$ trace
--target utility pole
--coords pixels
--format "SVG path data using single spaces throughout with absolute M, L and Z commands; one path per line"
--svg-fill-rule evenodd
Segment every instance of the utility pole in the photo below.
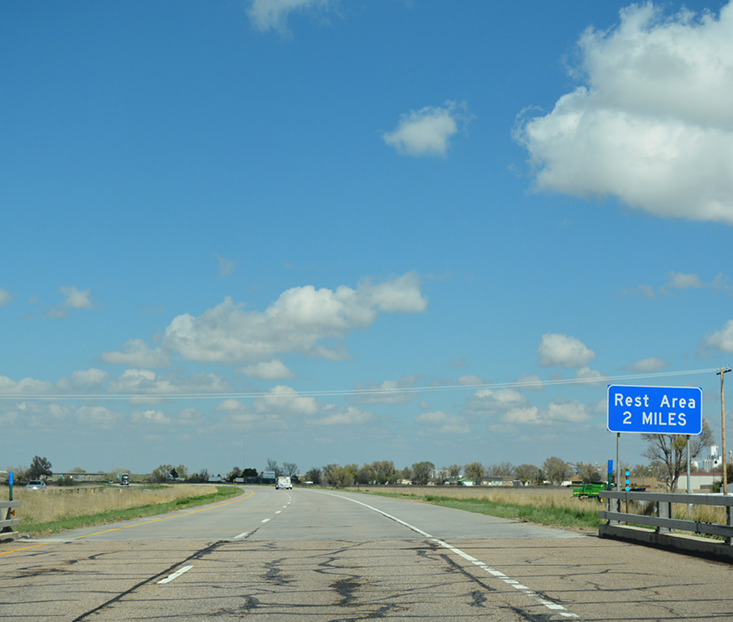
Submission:
M 722 425 L 721 423 L 722 445 L 722 461 L 723 475 L 722 479 L 723 485 L 723 494 L 727 496 L 727 464 L 726 441 L 725 418 L 724 391 L 724 374 L 731 371 L 731 367 L 725 366 L 727 367 L 722 367 L 716 372 L 721 378 L 721 417 Z

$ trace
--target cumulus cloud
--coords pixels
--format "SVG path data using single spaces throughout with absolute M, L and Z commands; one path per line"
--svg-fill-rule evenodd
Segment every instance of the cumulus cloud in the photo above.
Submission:
M 50 382 L 37 380 L 29 377 L 23 379 L 19 381 L 15 381 L 5 376 L 0 376 L 0 394 L 5 395 L 21 395 L 26 396 L 41 395 L 49 393 L 53 391 L 53 386 Z
M 344 407 L 333 405 L 328 405 L 321 410 L 318 417 L 307 421 L 307 423 L 317 426 L 324 426 L 363 425 L 369 422 L 373 417 L 372 413 L 358 409 L 354 407 Z
M 5 306 L 11 303 L 13 299 L 13 295 L 9 292 L 1 288 L 0 289 L 0 306 Z
M 535 406 L 528 406 L 526 407 L 519 407 L 511 409 L 503 415 L 502 420 L 503 422 L 508 424 L 529 425 L 538 425 L 543 423 L 539 415 L 539 409 Z
M 418 277 L 411 273 L 379 285 L 369 280 L 362 281 L 355 289 L 343 285 L 334 290 L 310 286 L 296 287 L 283 292 L 278 299 L 263 312 L 248 311 L 228 297 L 220 304 L 197 317 L 186 314 L 177 316 L 165 330 L 162 345 L 168 352 L 178 352 L 184 360 L 228 364 L 245 363 L 252 364 L 271 360 L 281 353 L 294 352 L 311 356 L 343 359 L 346 351 L 339 345 L 335 346 L 319 344 L 322 340 L 343 338 L 353 330 L 366 330 L 373 322 L 379 312 L 424 313 L 428 300 L 421 294 Z
M 105 407 L 99 406 L 82 406 L 77 411 L 77 418 L 79 423 L 85 426 L 94 427 L 98 427 L 104 429 L 111 429 L 118 421 L 122 419 L 122 415 Z
M 186 376 L 171 374 L 161 376 L 149 369 L 127 369 L 119 377 L 110 379 L 108 383 L 109 393 L 136 394 L 151 396 L 169 394 L 194 393 L 218 393 L 228 391 L 229 387 L 224 379 L 216 374 L 202 372 Z
M 290 387 L 279 385 L 267 392 L 266 396 L 258 398 L 253 402 L 253 406 L 254 410 L 260 413 L 272 413 L 280 415 L 293 416 L 310 416 L 314 415 L 318 412 L 319 407 L 315 399 L 311 397 L 301 397 L 295 390 Z
M 471 430 L 462 417 L 450 414 L 441 411 L 425 412 L 415 419 L 416 423 L 430 427 L 432 432 L 440 434 L 457 434 L 462 435 L 469 434 Z
M 332 2 L 328 0 L 250 0 L 247 12 L 255 27 L 261 31 L 276 30 L 283 34 L 287 32 L 287 19 L 291 12 L 302 12 L 316 8 L 326 9 Z
M 704 339 L 705 346 L 708 348 L 718 350 L 722 352 L 733 353 L 733 320 L 728 320 L 724 327 L 717 331 L 707 334 Z
M 70 310 L 74 311 L 76 310 L 89 309 L 93 307 L 93 302 L 89 288 L 81 290 L 74 286 L 63 286 L 59 288 L 58 292 L 64 296 L 64 300 L 56 306 L 50 307 L 45 307 L 44 317 L 51 318 L 64 318 L 68 316 Z M 29 302 L 29 304 L 35 304 L 39 300 L 34 296 Z
M 568 401 L 561 399 L 555 399 L 549 405 L 547 411 L 547 418 L 552 421 L 572 423 L 582 423 L 590 421 L 591 417 L 587 410 L 585 405 L 576 401 Z
M 659 371 L 668 366 L 667 362 L 660 358 L 656 357 L 646 357 L 648 358 L 641 359 L 635 362 L 632 367 L 632 370 L 638 373 L 651 373 Z
M 395 147 L 400 154 L 412 156 L 445 156 L 449 145 L 450 138 L 467 125 L 471 118 L 465 102 L 459 103 L 449 101 L 442 107 L 427 107 L 401 115 L 396 129 L 382 134 L 382 138 L 387 145 Z
M 466 374 L 460 376 L 456 381 L 458 385 L 464 386 L 483 385 L 488 384 L 488 382 L 475 375 L 471 374 Z
M 588 384 L 593 384 L 598 385 L 602 384 L 606 382 L 606 378 L 600 371 L 591 369 L 587 367 L 582 367 L 576 371 L 576 379 L 582 380 Z
M 560 334 L 546 333 L 541 339 L 537 352 L 540 366 L 553 366 L 569 368 L 585 366 L 596 357 L 594 352 L 588 348 L 579 340 L 575 338 Z
M 653 298 L 658 295 L 670 295 L 676 290 L 707 289 L 713 292 L 723 292 L 727 294 L 733 293 L 733 287 L 731 287 L 728 277 L 722 273 L 719 274 L 709 283 L 704 282 L 697 273 L 685 273 L 670 271 L 667 276 L 667 280 L 656 292 L 653 286 L 649 285 L 639 285 L 633 288 L 628 288 L 623 291 L 623 295 L 640 295 L 647 298 Z
M 482 389 L 477 391 L 470 397 L 466 401 L 465 413 L 476 416 L 489 416 L 518 407 L 524 406 L 526 402 L 526 398 L 518 391 L 508 388 L 500 389 Z
M 698 16 L 687 10 L 666 18 L 660 8 L 648 3 L 622 9 L 618 27 L 603 32 L 588 27 L 577 43 L 581 61 L 576 73 L 585 82 L 558 100 L 550 114 L 533 116 L 526 110 L 514 137 L 528 150 L 538 189 L 580 196 L 616 196 L 628 205 L 659 216 L 733 224 L 733 96 L 733 4 L 723 6 L 718 17 L 708 11 Z
M 160 410 L 147 410 L 145 411 L 133 411 L 131 418 L 134 423 L 152 423 L 158 425 L 168 425 L 172 423 L 172 419 Z
M 56 382 L 56 387 L 63 390 L 69 390 L 77 388 L 97 388 L 104 384 L 109 375 L 107 372 L 94 368 L 87 370 L 74 371 L 69 378 L 63 378 Z
M 105 363 L 125 365 L 133 367 L 156 368 L 160 368 L 169 367 L 172 363 L 170 356 L 159 348 L 151 348 L 146 342 L 141 339 L 131 339 L 123 345 L 122 351 L 106 352 L 102 353 L 101 358 Z
M 408 389 L 416 385 L 417 376 L 402 376 L 399 380 L 386 380 L 379 384 L 359 383 L 356 387 L 356 392 L 362 392 L 350 397 L 351 401 L 362 404 L 402 404 L 410 402 L 417 397 L 418 393 L 402 390 Z
M 252 365 L 250 365 L 240 369 L 239 372 L 249 377 L 254 377 L 263 380 L 283 380 L 295 377 L 295 374 L 279 359 L 274 359 L 270 361 L 265 361 Z
M 90 288 L 83 290 L 79 290 L 74 286 L 62 286 L 58 291 L 65 296 L 61 306 L 72 309 L 89 309 L 93 305 L 90 292 Z

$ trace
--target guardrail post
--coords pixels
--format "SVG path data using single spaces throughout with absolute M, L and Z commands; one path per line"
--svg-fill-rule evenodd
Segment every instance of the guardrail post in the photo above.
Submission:
M 671 502 L 659 501 L 658 506 L 657 514 L 658 518 L 662 518 L 667 519 L 672 518 L 672 506 Z M 667 527 L 657 526 L 656 530 L 658 534 L 659 533 L 669 533 L 672 531 Z
M 620 512 L 620 500 L 616 498 L 608 498 L 609 506 L 609 512 Z M 609 519 L 608 524 L 613 525 L 619 524 L 619 521 Z

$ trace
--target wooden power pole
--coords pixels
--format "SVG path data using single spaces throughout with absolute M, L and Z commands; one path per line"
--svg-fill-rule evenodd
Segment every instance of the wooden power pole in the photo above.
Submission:
M 724 374 L 731 371 L 731 367 L 721 367 L 716 374 L 721 376 L 721 424 L 722 446 L 722 463 L 723 475 L 722 479 L 723 485 L 723 494 L 727 496 L 727 456 L 726 441 L 725 418 L 724 389 Z

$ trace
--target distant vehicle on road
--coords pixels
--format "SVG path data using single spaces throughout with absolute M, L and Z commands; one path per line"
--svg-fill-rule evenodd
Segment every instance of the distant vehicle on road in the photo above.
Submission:
M 26 490 L 46 490 L 46 484 L 41 480 L 31 480 L 25 487 Z
M 278 477 L 277 482 L 274 489 L 292 489 L 291 477 Z
M 129 475 L 127 474 L 122 474 L 120 478 L 120 485 L 123 486 L 128 486 L 130 482 L 129 481 Z

